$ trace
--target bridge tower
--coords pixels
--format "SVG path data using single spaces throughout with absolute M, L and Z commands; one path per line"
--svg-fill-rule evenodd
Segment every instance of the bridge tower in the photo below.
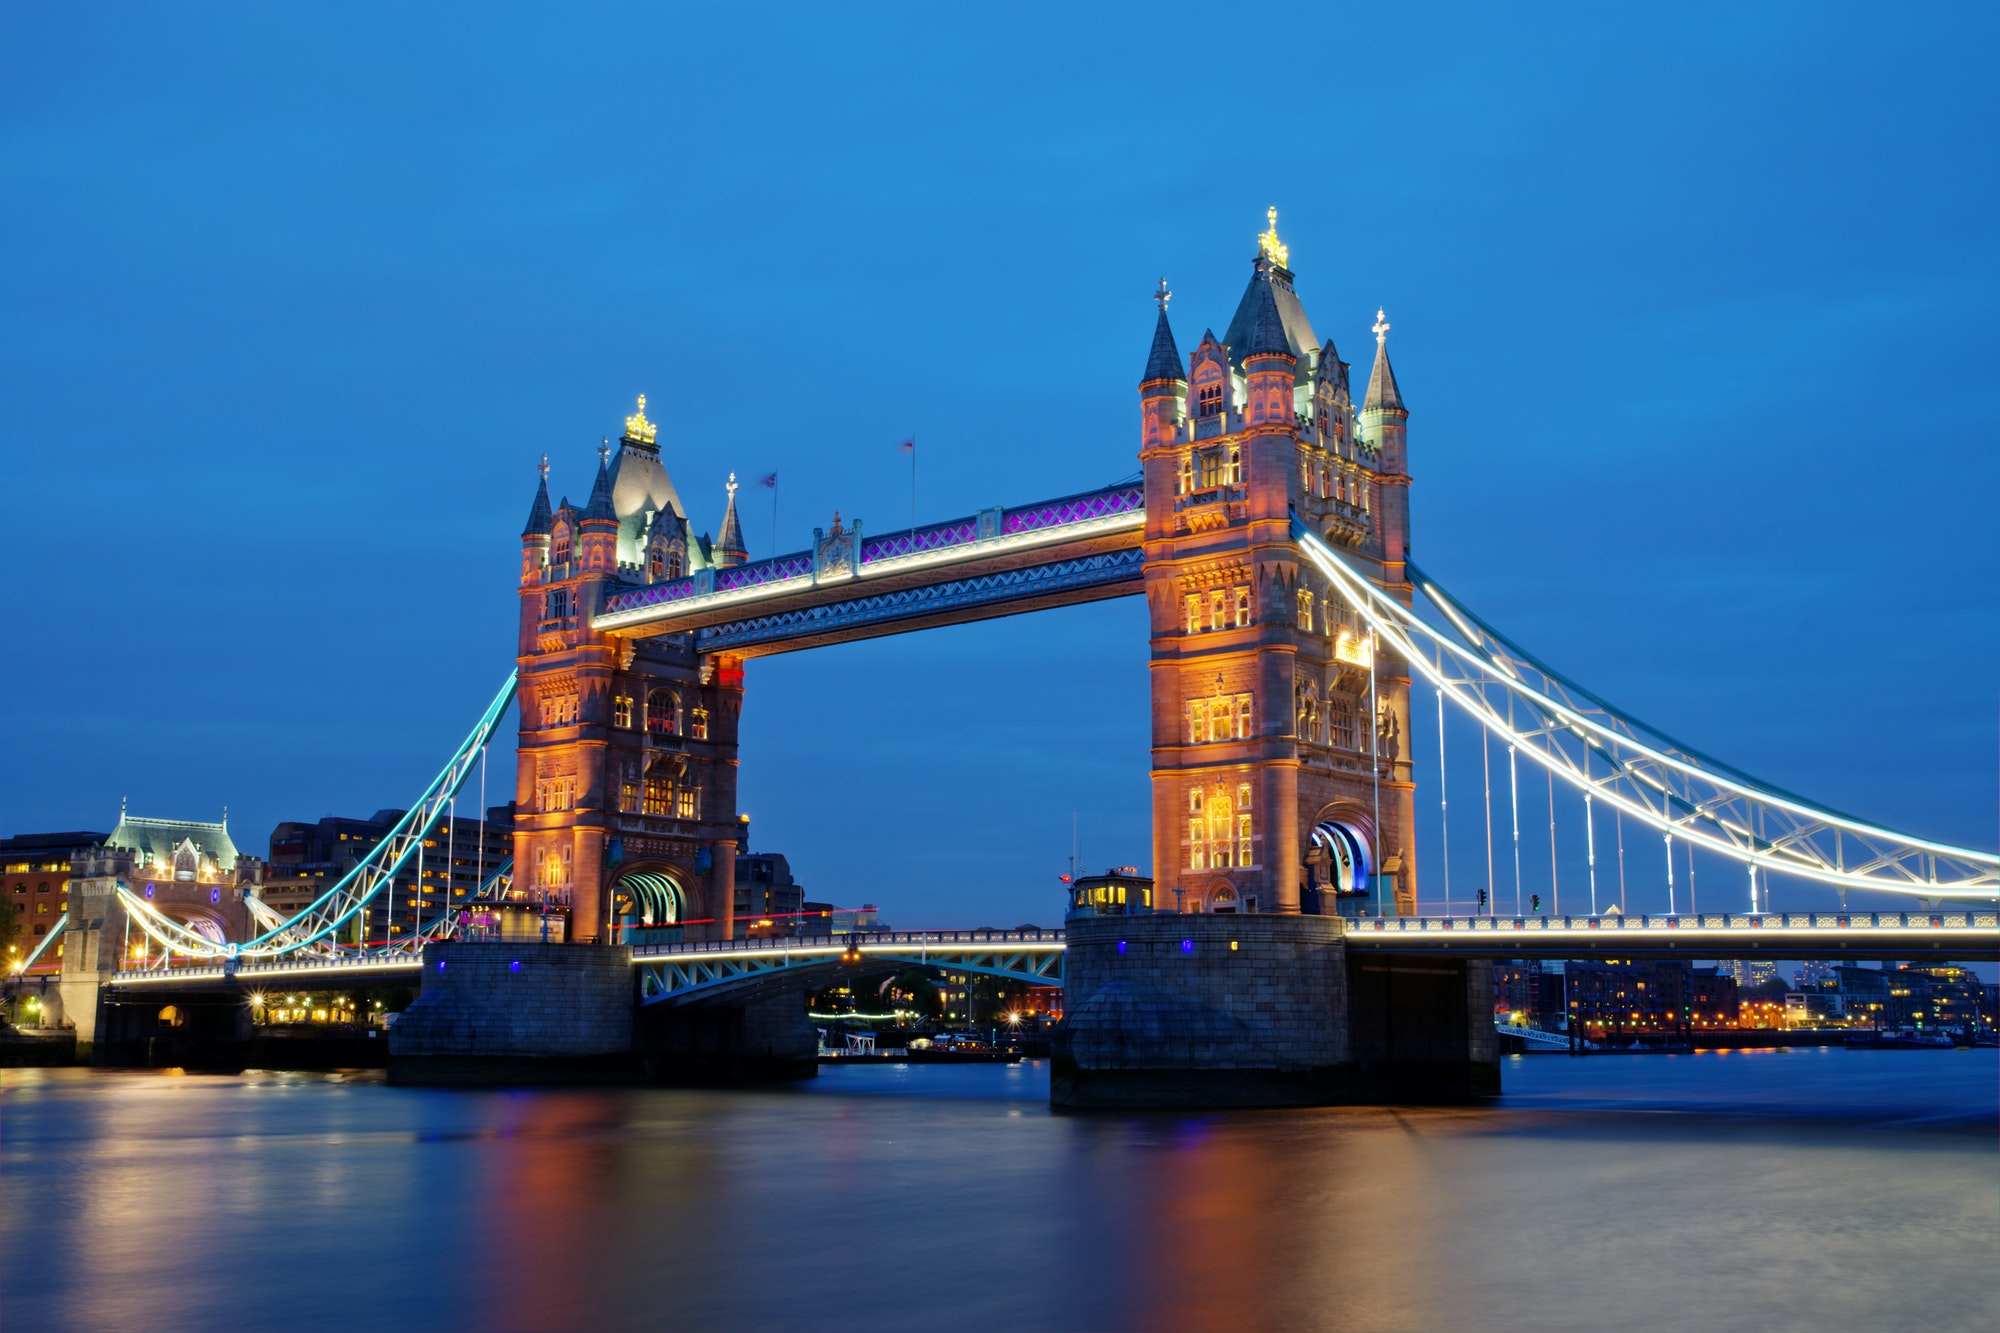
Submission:
M 1152 755 L 1155 900 L 1161 910 L 1304 913 L 1415 911 L 1413 787 L 1407 750 L 1409 668 L 1372 643 L 1359 617 L 1298 553 L 1290 533 L 1294 517 L 1330 542 L 1380 586 L 1408 604 L 1407 416 L 1386 351 L 1387 321 L 1378 314 L 1376 359 L 1360 413 L 1351 402 L 1348 370 L 1331 340 L 1319 342 L 1298 297 L 1272 209 L 1247 288 L 1223 339 L 1207 331 L 1183 368 L 1169 321 L 1163 280 L 1154 339 L 1139 389 L 1146 502 L 1145 581 L 1151 624 Z
M 569 941 L 615 943 L 620 924 L 659 926 L 690 922 L 689 938 L 727 938 L 733 929 L 734 865 L 742 831 L 737 811 L 737 743 L 743 684 L 741 659 L 722 654 L 696 655 L 690 634 L 635 639 L 593 630 L 590 621 L 613 591 L 654 583 L 713 584 L 716 567 L 741 558 L 741 536 L 731 492 L 723 543 L 692 535 L 686 513 L 660 458 L 656 424 L 646 419 L 643 395 L 615 451 L 601 446 L 595 482 L 585 507 L 549 503 L 546 461 L 522 539 L 519 639 L 519 731 L 514 892 L 566 915 Z

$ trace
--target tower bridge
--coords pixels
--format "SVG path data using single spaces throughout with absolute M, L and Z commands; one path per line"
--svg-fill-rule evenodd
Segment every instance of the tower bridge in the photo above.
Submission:
M 615 949 L 639 930 L 679 929 L 680 943 L 641 949 L 599 978 L 656 1015 L 797 988 L 850 950 L 929 949 L 923 939 L 814 947 L 737 941 L 733 917 L 740 723 L 752 661 L 760 656 L 1119 596 L 1143 596 L 1149 617 L 1153 916 L 1087 919 L 979 967 L 1066 980 L 1074 1038 L 1056 1095 L 1069 1101 L 1221 1097 L 1210 1074 L 1235 1065 L 1269 1073 L 1272 1097 L 1363 1096 L 1345 1071 L 1411 1059 L 1460 1092 L 1487 1057 L 1465 1015 L 1491 957 L 1667 954 L 1868 957 L 1995 950 L 2000 856 L 1903 834 L 1775 787 L 1666 735 L 1546 666 L 1411 562 L 1409 413 L 1389 357 L 1387 315 L 1375 312 L 1371 369 L 1357 403 L 1347 363 L 1307 316 L 1273 212 L 1224 335 L 1207 329 L 1183 357 L 1163 281 L 1138 389 L 1137 482 L 877 533 L 836 514 L 804 550 L 749 560 L 731 479 L 718 538 L 695 534 L 641 397 L 616 446 L 602 447 L 586 502 L 550 498 L 546 458 L 521 537 L 515 672 L 402 824 L 308 910 L 222 942 L 189 928 L 114 881 L 73 899 L 71 933 L 95 942 L 135 929 L 175 962 L 174 975 L 126 975 L 118 947 L 71 950 L 105 984 L 131 988 L 243 981 L 264 968 L 410 966 L 428 949 L 467 950 L 448 911 L 365 959 L 340 945 L 341 930 L 421 849 L 518 696 L 516 828 L 505 892 L 551 914 L 566 945 Z M 1447 733 L 1478 741 L 1486 836 L 1473 914 L 1453 910 L 1451 769 Z M 1435 705 L 1438 865 L 1419 869 L 1415 728 Z M 1551 903 L 1527 892 L 1522 867 L 1523 772 L 1546 787 Z M 1666 871 L 1668 913 L 1626 915 L 1627 839 Z M 1564 913 L 1557 879 L 1558 795 L 1588 868 Z M 1376 953 L 1431 954 L 1423 983 L 1361 980 Z M 458 987 L 462 969 L 422 972 L 426 996 Z M 1811 910 L 1771 910 L 1774 880 Z M 1885 893 L 1917 911 L 1877 913 Z M 489 1003 L 466 990 L 441 1008 Z M 1695 910 L 1697 866 L 1710 910 Z M 1851 891 L 1878 895 L 1850 913 Z

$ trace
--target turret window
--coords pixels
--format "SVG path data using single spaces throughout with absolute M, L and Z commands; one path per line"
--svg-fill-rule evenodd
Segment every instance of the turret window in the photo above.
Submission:
M 1203 598 L 1198 594 L 1190 594 L 1184 598 L 1185 622 L 1185 632 L 1191 634 L 1201 632 L 1203 617 Z
M 1197 410 L 1200 417 L 1208 418 L 1220 415 L 1223 409 L 1223 386 L 1219 383 L 1202 386 L 1197 392 Z
M 689 714 L 688 733 L 691 739 L 702 740 L 708 739 L 708 723 L 709 715 L 705 708 L 697 706 Z
M 1311 632 L 1314 627 L 1314 598 L 1310 590 L 1300 589 L 1297 594 L 1298 607 L 1297 626 L 1300 630 Z
M 567 618 L 572 613 L 573 601 L 572 589 L 567 588 L 555 588 L 544 595 L 544 620 L 559 620 Z
M 558 525 L 554 530 L 550 560 L 553 564 L 567 564 L 571 558 L 571 545 L 570 532 L 566 525 Z
M 620 695 L 613 698 L 612 718 L 614 726 L 623 729 L 628 729 L 632 727 L 633 697 Z

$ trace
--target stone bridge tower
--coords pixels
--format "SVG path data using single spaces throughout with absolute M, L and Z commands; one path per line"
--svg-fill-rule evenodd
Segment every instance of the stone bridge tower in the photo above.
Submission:
M 604 447 L 587 505 L 549 504 L 546 463 L 522 538 L 519 643 L 519 731 L 513 892 L 566 914 L 569 941 L 612 943 L 621 923 L 652 927 L 690 922 L 688 938 L 728 938 L 733 929 L 734 865 L 742 827 L 737 812 L 737 742 L 743 683 L 742 661 L 727 655 L 697 656 L 689 634 L 634 640 L 593 630 L 590 622 L 610 595 L 635 585 L 713 578 L 715 569 L 744 559 L 732 484 L 720 542 L 693 536 L 685 511 L 661 461 L 657 433 L 641 398 L 615 453 Z
M 1295 546 L 1290 532 L 1294 516 L 1400 601 L 1409 603 L 1406 416 L 1386 351 L 1387 322 L 1378 313 L 1376 357 L 1364 404 L 1355 412 L 1345 365 L 1331 340 L 1319 343 L 1296 292 L 1272 209 L 1246 291 L 1222 340 L 1207 332 L 1184 367 L 1168 320 L 1165 282 L 1153 343 L 1140 388 L 1146 498 L 1145 583 L 1150 616 L 1155 901 L 1161 910 L 1311 913 L 1415 911 L 1413 788 L 1408 753 L 1409 666 L 1373 643 L 1360 619 Z

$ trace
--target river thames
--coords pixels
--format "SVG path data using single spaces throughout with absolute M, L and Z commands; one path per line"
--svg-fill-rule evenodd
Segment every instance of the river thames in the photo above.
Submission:
M 1506 1095 L 1495 1107 L 1072 1115 L 1047 1108 L 1047 1066 L 827 1068 L 816 1082 L 782 1090 L 430 1090 L 389 1087 L 377 1076 L 8 1070 L 0 1094 L 6 1326 L 22 1330 L 865 1329 L 869 1330 L 1550 1329 L 2000 1328 L 2000 1065 L 1995 1053 L 1805 1050 L 1506 1061 Z

